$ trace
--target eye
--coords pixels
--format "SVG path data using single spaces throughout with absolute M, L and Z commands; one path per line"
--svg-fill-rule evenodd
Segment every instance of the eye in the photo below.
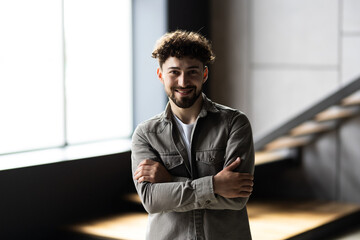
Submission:
M 191 75 L 196 75 L 200 72 L 199 71 L 194 69 L 195 70 L 190 70 L 188 73 Z
M 169 74 L 174 75 L 179 75 L 179 72 L 175 70 L 171 70 L 169 73 Z

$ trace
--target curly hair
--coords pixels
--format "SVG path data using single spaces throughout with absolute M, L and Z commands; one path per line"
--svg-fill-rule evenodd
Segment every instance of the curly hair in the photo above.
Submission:
M 170 57 L 178 57 L 176 58 L 191 57 L 197 59 L 202 62 L 205 66 L 210 63 L 213 63 L 215 59 L 215 56 L 212 50 L 211 43 L 203 36 L 198 33 L 180 30 L 175 30 L 177 31 L 167 33 L 160 38 L 156 43 L 155 47 L 152 53 L 152 58 L 157 58 L 161 67 L 164 62 Z

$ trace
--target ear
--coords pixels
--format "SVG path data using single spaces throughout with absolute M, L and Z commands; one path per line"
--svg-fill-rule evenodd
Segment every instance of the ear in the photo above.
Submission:
M 160 68 L 157 68 L 157 75 L 160 81 L 164 84 L 164 82 L 162 76 L 162 72 Z
M 208 68 L 206 65 L 204 69 L 203 79 L 203 83 L 205 83 L 207 81 L 208 77 Z

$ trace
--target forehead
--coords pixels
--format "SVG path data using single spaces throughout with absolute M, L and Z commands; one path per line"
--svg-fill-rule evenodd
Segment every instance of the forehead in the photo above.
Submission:
M 184 69 L 191 68 L 195 68 L 195 67 L 199 68 L 203 68 L 203 63 L 199 60 L 195 58 L 185 57 L 181 58 L 173 57 L 169 57 L 163 64 L 163 69 L 174 68 Z

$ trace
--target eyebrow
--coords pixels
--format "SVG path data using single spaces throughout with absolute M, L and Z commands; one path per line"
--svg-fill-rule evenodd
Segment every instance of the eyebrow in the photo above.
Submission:
M 200 66 L 196 65 L 192 65 L 194 66 L 190 66 L 186 69 L 195 69 L 193 68 L 197 69 L 200 69 Z M 168 70 L 175 69 L 176 70 L 180 70 L 180 67 L 168 67 Z

